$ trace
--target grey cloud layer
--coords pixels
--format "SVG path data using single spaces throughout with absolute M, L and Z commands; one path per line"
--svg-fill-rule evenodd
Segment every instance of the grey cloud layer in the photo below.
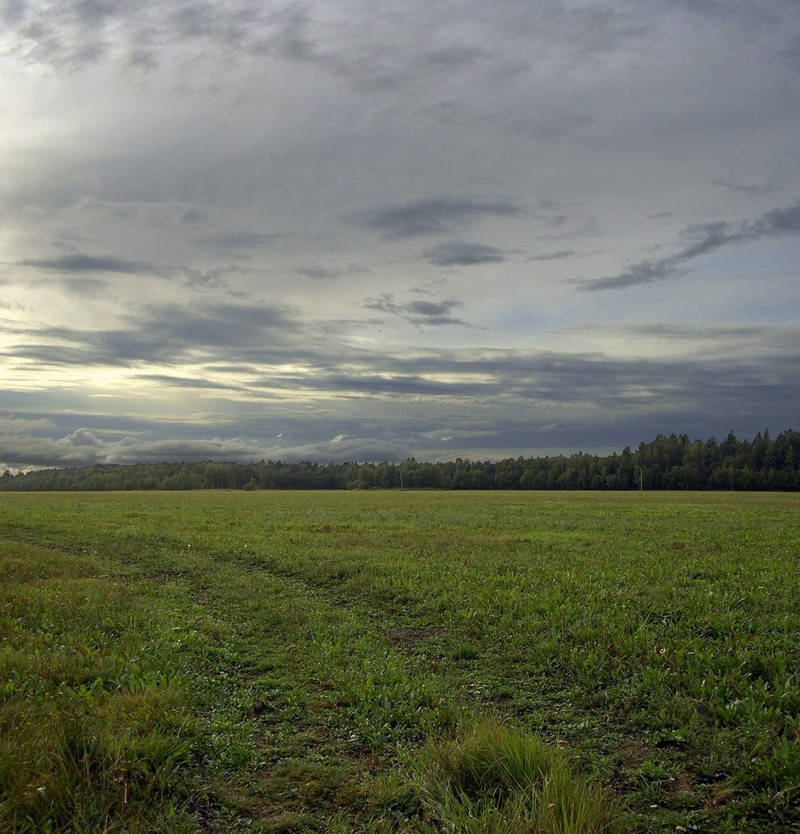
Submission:
M 6 355 L 34 360 L 51 365 L 93 365 L 126 366 L 142 363 L 170 363 L 179 362 L 194 354 L 219 355 L 221 351 L 233 356 L 264 353 L 260 345 L 283 344 L 300 326 L 285 309 L 262 304 L 255 306 L 240 304 L 220 303 L 215 305 L 199 304 L 189 307 L 172 304 L 148 307 L 128 317 L 127 326 L 114 329 L 89 331 L 58 327 L 46 327 L 29 330 L 26 341 L 5 350 Z M 284 355 L 278 347 L 275 354 Z
M 684 0 L 674 4 L 636 0 L 603 0 L 584 6 L 548 0 L 503 0 L 488 14 L 478 0 L 463 0 L 455 6 L 407 2 L 401 28 L 381 4 L 358 2 L 331 4 L 310 1 L 275 5 L 246 0 L 195 3 L 184 0 L 167 5 L 151 0 L 136 2 L 79 2 L 58 4 L 7 0 L 2 11 L 4 23 L 19 41 L 17 48 L 26 59 L 70 70 L 113 60 L 134 72 L 155 74 L 177 45 L 199 54 L 211 54 L 229 67 L 245 60 L 280 60 L 309 66 L 347 81 L 355 91 L 370 94 L 408 89 L 418 82 L 439 81 L 444 73 L 467 72 L 479 64 L 491 76 L 507 81 L 537 63 L 571 71 L 576 66 L 590 67 L 627 49 L 637 52 L 645 44 L 659 45 L 658 24 L 692 15 L 690 25 L 733 25 L 748 33 L 790 33 L 797 16 L 795 0 L 765 0 L 759 4 Z M 532 41 L 538 46 L 535 55 L 526 54 L 523 48 Z
M 440 266 L 468 266 L 502 262 L 506 259 L 502 250 L 492 246 L 459 242 L 453 242 L 435 246 L 425 251 L 424 256 L 430 263 Z
M 312 266 L 306 266 L 297 268 L 295 272 L 300 275 L 317 280 L 328 280 L 341 278 L 351 275 L 367 274 L 370 270 L 363 265 L 353 264 L 346 267 Z
M 124 2 L 82 0 L 58 5 L 41 2 L 7 2 L 2 10 L 5 24 L 15 28 L 23 44 L 30 45 L 27 58 L 69 70 L 96 63 L 120 53 L 124 61 L 133 68 L 144 70 L 156 70 L 165 45 L 176 40 L 212 41 L 240 48 L 254 43 L 250 28 L 267 22 L 258 5 L 250 2 L 228 3 L 176 3 L 166 13 L 162 4 L 149 0 L 134 4 Z M 121 40 L 119 32 L 123 26 L 124 34 Z
M 698 342 L 749 339 L 764 350 L 747 359 L 709 358 L 705 349 L 688 359 L 619 359 L 599 354 L 581 355 L 545 352 L 451 350 L 387 354 L 378 358 L 369 352 L 343 349 L 335 360 L 319 351 L 306 377 L 272 375 L 263 382 L 270 387 L 316 391 L 315 407 L 311 412 L 285 411 L 266 419 L 262 416 L 240 417 L 204 437 L 198 425 L 166 439 L 158 425 L 140 421 L 134 433 L 127 433 L 122 420 L 114 431 L 114 417 L 73 416 L 83 424 L 59 434 L 62 417 L 0 415 L 0 462 L 16 466 L 171 460 L 235 459 L 394 460 L 422 452 L 441 459 L 475 436 L 483 450 L 524 450 L 579 446 L 584 449 L 605 448 L 611 443 L 630 444 L 630 433 L 678 431 L 704 436 L 718 433 L 719 413 L 729 414 L 730 426 L 739 433 L 753 433 L 776 421 L 787 421 L 800 410 L 800 392 L 794 382 L 800 355 L 798 333 L 751 328 L 745 333 L 735 328 L 706 332 L 692 327 L 677 334 L 667 327 L 663 334 Z M 415 420 L 411 426 L 396 404 L 412 395 L 417 403 Z M 334 407 L 335 398 L 353 397 L 361 416 Z M 243 433 L 248 429 L 259 434 L 286 432 L 288 436 L 268 442 Z M 165 378 L 164 385 L 181 387 L 192 380 Z M 39 406 L 47 403 L 47 395 L 38 395 Z M 250 389 L 257 389 L 259 380 L 250 380 Z M 364 420 L 365 407 L 372 417 Z
M 24 259 L 17 264 L 42 270 L 69 273 L 103 272 L 110 273 L 135 274 L 156 273 L 157 269 L 152 265 L 144 262 L 132 261 L 110 256 L 93 256 L 82 254 L 71 254 L 51 258 L 33 259 Z
M 690 225 L 683 231 L 684 247 L 674 254 L 663 258 L 638 262 L 627 270 L 616 275 L 582 282 L 581 289 L 585 291 L 595 291 L 624 288 L 653 283 L 681 276 L 688 271 L 688 264 L 695 259 L 726 246 L 751 242 L 758 240 L 800 234 L 800 201 L 786 207 L 774 209 L 756 219 L 734 224 L 723 221 Z
M 559 250 L 528 257 L 526 260 L 531 261 L 548 261 L 559 260 L 570 257 L 576 254 L 575 250 Z
M 176 438 L 156 440 L 127 435 L 112 441 L 81 427 L 64 437 L 47 437 L 28 435 L 22 432 L 4 433 L 0 420 L 0 460 L 3 466 L 22 467 L 84 466 L 98 464 L 158 463 L 167 461 L 198 462 L 213 460 L 235 461 L 244 463 L 270 459 L 291 462 L 310 460 L 322 462 L 375 461 L 400 461 L 411 455 L 409 449 L 398 442 L 389 442 L 376 438 L 337 436 L 324 441 L 291 446 L 262 443 L 241 437 L 196 439 L 191 440 Z
M 693 354 L 673 359 L 624 358 L 605 354 L 481 348 L 417 348 L 369 350 L 318 327 L 290 309 L 265 305 L 197 304 L 189 309 L 165 305 L 129 319 L 127 328 L 89 332 L 59 328 L 43 328 L 19 334 L 23 340 L 7 352 L 18 360 L 61 365 L 141 368 L 140 376 L 173 388 L 250 390 L 311 390 L 324 394 L 427 395 L 514 401 L 532 399 L 553 403 L 585 403 L 588 408 L 613 410 L 640 405 L 664 409 L 712 397 L 726 401 L 724 413 L 746 392 L 753 408 L 769 406 L 786 412 L 799 403 L 800 392 L 792 382 L 800 355 L 800 334 L 795 327 L 694 327 L 667 325 L 638 329 L 636 339 L 666 339 L 695 345 Z M 451 315 L 460 306 L 456 299 L 399 301 L 388 295 L 368 301 L 371 309 L 427 324 L 461 323 Z M 147 366 L 194 368 L 191 374 L 147 370 Z M 748 346 L 747 359 L 741 353 L 743 340 Z
M 282 237 L 281 233 L 261 233 L 244 230 L 234 231 L 213 232 L 195 239 L 197 243 L 220 253 L 238 252 L 240 250 L 249 250 L 268 246 Z
M 508 217 L 523 214 L 521 208 L 508 201 L 489 201 L 463 197 L 446 198 L 442 197 L 374 208 L 350 215 L 348 219 L 355 223 L 378 233 L 387 240 L 452 233 L 469 226 L 486 217 Z
M 461 302 L 456 299 L 447 299 L 439 301 L 415 300 L 407 302 L 397 302 L 393 294 L 386 293 L 377 298 L 370 298 L 366 300 L 364 306 L 369 309 L 400 316 L 413 323 L 436 326 L 445 325 L 457 325 L 468 326 L 466 322 L 451 315 L 453 311 L 461 306 Z

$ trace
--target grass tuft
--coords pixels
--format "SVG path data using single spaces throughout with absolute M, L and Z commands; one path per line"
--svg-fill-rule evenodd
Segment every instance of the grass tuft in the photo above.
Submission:
M 442 744 L 431 744 L 422 752 L 420 770 L 421 793 L 429 816 L 444 830 L 455 834 L 611 834 L 621 831 L 619 806 L 603 789 L 572 773 L 560 752 L 547 746 L 534 736 L 488 719 L 462 730 L 457 738 Z

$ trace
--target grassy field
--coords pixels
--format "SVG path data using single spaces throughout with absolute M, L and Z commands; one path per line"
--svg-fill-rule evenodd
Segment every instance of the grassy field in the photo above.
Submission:
M 459 493 L 405 492 L 2 494 L 0 510 L 0 830 L 12 832 L 417 832 L 549 832 L 790 832 L 800 824 L 800 494 Z

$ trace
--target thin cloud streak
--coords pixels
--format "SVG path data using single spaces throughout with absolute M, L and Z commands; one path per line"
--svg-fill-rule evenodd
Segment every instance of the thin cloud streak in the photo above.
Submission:
M 65 273 L 80 273 L 93 272 L 116 273 L 136 275 L 147 274 L 157 274 L 157 268 L 145 262 L 132 261 L 110 256 L 93 256 L 82 254 L 71 254 L 52 258 L 26 259 L 19 261 L 17 265 L 35 268 L 41 270 Z
M 424 256 L 429 263 L 439 266 L 472 266 L 493 263 L 501 263 L 506 260 L 505 253 L 496 247 L 479 244 L 473 244 L 461 242 L 453 242 L 435 246 L 425 251 Z
M 481 200 L 465 197 L 440 197 L 375 208 L 349 215 L 346 219 L 355 224 L 379 233 L 386 240 L 390 240 L 451 233 L 469 227 L 481 219 L 489 217 L 508 217 L 521 215 L 524 210 L 510 202 Z
M 650 284 L 685 275 L 689 270 L 688 264 L 695 259 L 727 246 L 747 243 L 759 240 L 800 234 L 800 201 L 786 207 L 774 209 L 756 219 L 737 224 L 733 224 L 723 221 L 690 225 L 682 232 L 682 239 L 690 242 L 675 254 L 664 258 L 638 262 L 627 270 L 614 276 L 580 282 L 579 290 L 589 292 L 625 288 Z

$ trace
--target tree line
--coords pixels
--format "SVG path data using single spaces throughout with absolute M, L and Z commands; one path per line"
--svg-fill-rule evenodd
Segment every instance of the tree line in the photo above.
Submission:
M 328 463 L 263 461 L 249 464 L 226 462 L 135 464 L 128 465 L 110 464 L 33 471 L 14 475 L 7 471 L 0 478 L 0 491 L 258 489 L 359 489 L 382 488 L 486 489 L 685 490 L 800 490 L 800 431 L 788 430 L 773 438 L 767 430 L 751 440 L 740 440 L 731 432 L 725 440 L 690 440 L 687 435 L 659 435 L 655 440 L 606 456 L 583 453 L 532 458 L 510 458 L 495 462 L 460 459 L 442 463 L 420 462 L 412 458 L 399 463 Z

